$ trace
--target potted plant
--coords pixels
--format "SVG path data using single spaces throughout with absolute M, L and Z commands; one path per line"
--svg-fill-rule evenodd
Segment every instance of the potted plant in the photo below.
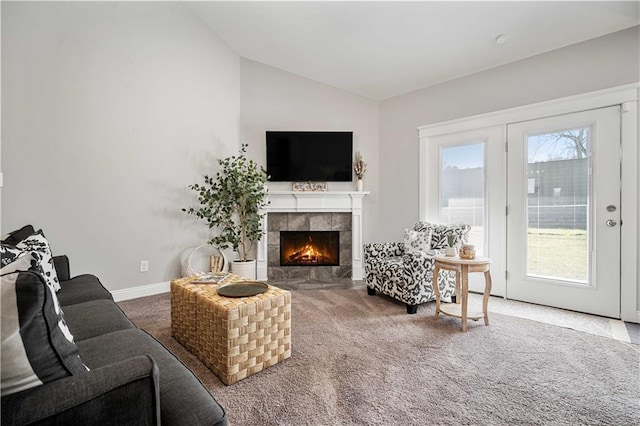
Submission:
M 239 258 L 232 263 L 232 273 L 251 279 L 256 279 L 256 261 L 248 258 L 256 242 L 260 240 L 263 235 L 262 220 L 266 214 L 267 198 L 267 175 L 264 169 L 252 160 L 246 157 L 247 144 L 242 144 L 239 155 L 217 160 L 220 168 L 214 177 L 204 176 L 204 184 L 193 184 L 188 187 L 197 192 L 200 205 L 198 208 L 190 207 L 183 211 L 207 222 L 209 228 L 218 230 L 219 234 L 207 242 L 222 249 L 231 248 L 238 253 Z
M 445 255 L 451 257 L 455 257 L 458 253 L 456 245 L 457 245 L 457 237 L 454 235 L 448 235 L 447 238 L 448 246 L 445 250 Z

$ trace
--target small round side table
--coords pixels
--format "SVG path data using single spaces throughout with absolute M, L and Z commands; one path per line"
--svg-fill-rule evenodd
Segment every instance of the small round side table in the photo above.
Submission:
M 474 259 L 463 259 L 457 256 L 453 257 L 441 256 L 435 256 L 435 263 L 433 275 L 434 288 L 436 299 L 436 307 L 435 318 L 438 319 L 440 313 L 462 319 L 462 331 L 467 332 L 467 320 L 471 319 L 475 321 L 484 318 L 485 327 L 489 325 L 487 306 L 492 284 L 490 270 L 491 259 L 484 257 L 477 257 Z M 467 312 L 468 302 L 468 274 L 471 272 L 479 272 L 484 273 L 485 279 L 485 288 L 483 298 L 483 312 Z M 456 274 L 456 303 L 440 304 L 440 298 L 439 287 L 437 284 L 438 273 L 442 270 L 454 271 Z

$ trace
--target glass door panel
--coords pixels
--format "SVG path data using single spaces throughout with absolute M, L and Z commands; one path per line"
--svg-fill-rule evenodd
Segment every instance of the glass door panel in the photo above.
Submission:
M 469 244 L 475 245 L 476 253 L 481 256 L 484 254 L 485 240 L 485 173 L 484 158 L 485 144 L 482 140 L 466 144 L 454 146 L 442 146 L 440 152 L 440 202 L 439 206 L 440 212 L 440 221 L 446 224 L 463 223 L 471 225 L 471 229 L 469 237 Z
M 505 296 L 505 243 L 506 221 L 505 210 L 506 198 L 505 177 L 506 155 L 504 142 L 505 126 L 494 126 L 456 133 L 450 133 L 429 137 L 426 145 L 421 147 L 421 156 L 424 154 L 421 173 L 421 219 L 434 223 L 465 223 L 471 226 L 470 241 L 475 247 L 477 255 L 492 258 L 492 279 L 493 283 L 491 294 Z M 469 274 L 469 287 L 470 291 L 483 293 L 485 284 L 482 274 Z
M 470 241 L 475 247 L 477 255 L 491 258 L 492 282 L 491 295 L 505 296 L 505 258 L 506 218 L 504 211 L 506 200 L 505 173 L 506 157 L 504 141 L 506 128 L 502 126 L 494 126 L 456 133 L 450 133 L 429 137 L 427 145 L 421 147 L 421 155 L 425 155 L 421 175 L 421 219 L 434 223 L 466 223 L 471 225 Z M 469 291 L 484 293 L 484 277 L 480 274 L 469 274 Z
M 527 216 L 527 276 L 571 281 L 587 285 L 589 280 L 590 252 L 590 241 L 588 229 L 590 181 L 589 168 L 591 127 L 580 128 L 529 135 L 526 142 L 528 151 L 526 212 Z

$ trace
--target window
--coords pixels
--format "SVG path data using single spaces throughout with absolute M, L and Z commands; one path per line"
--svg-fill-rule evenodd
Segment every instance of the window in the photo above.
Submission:
M 471 230 L 469 238 L 469 244 L 474 244 L 477 255 L 483 255 L 485 246 L 485 141 L 475 141 L 464 145 L 448 146 L 442 146 L 440 150 L 440 196 L 439 211 L 440 221 L 446 224 L 463 223 L 471 225 Z
M 589 241 L 588 228 L 590 181 L 589 172 L 590 140 L 590 127 L 584 127 L 527 136 L 528 153 L 526 210 L 527 216 L 527 276 L 543 277 L 587 283 L 589 267 Z

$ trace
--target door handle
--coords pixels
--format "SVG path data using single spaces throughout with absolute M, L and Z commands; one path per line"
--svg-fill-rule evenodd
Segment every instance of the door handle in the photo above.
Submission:
M 606 221 L 606 225 L 609 227 L 613 227 L 617 225 L 617 221 L 616 221 L 612 219 L 609 219 Z

